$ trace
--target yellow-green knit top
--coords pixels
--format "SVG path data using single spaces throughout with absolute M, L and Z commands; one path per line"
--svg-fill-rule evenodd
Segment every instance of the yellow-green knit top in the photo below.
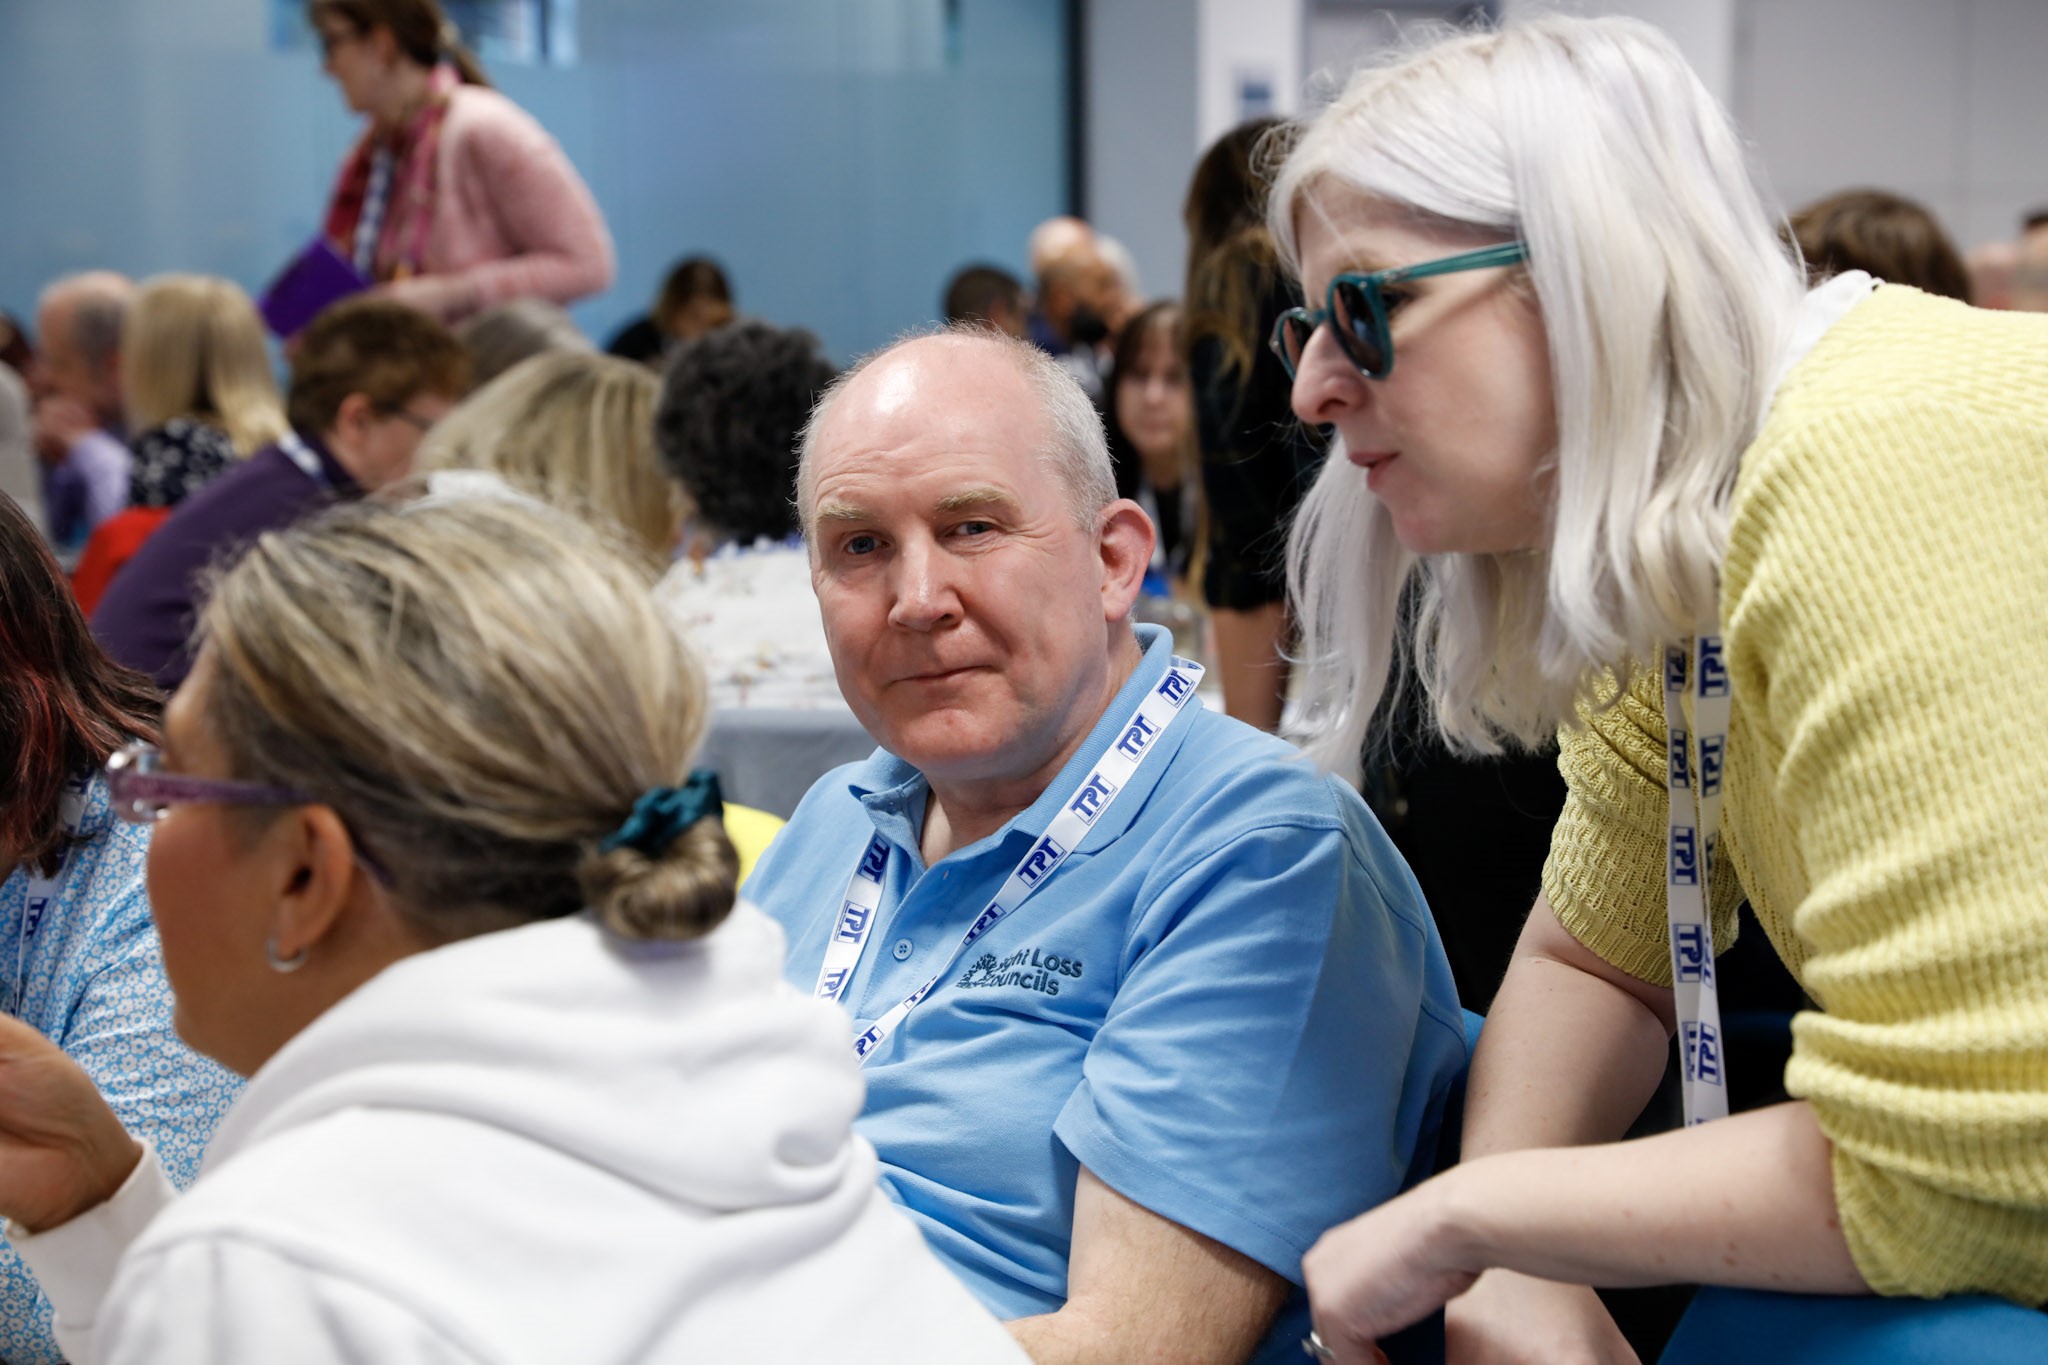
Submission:
M 1721 848 L 1710 904 L 1724 946 L 1745 891 L 1778 952 L 1820 1009 L 1796 1016 L 1787 1090 L 1810 1103 L 1833 1147 L 1834 1192 L 1853 1259 L 1878 1293 L 1933 1296 L 1983 1290 L 2034 1305 L 2048 1301 L 2048 770 L 2040 751 L 2048 734 L 2048 316 L 1988 312 L 1889 285 L 1848 311 L 1785 380 L 1740 468 L 1722 584 L 1721 619 L 1734 689 Z M 1544 890 L 1564 926 L 1605 960 L 1647 981 L 1669 983 L 1664 864 L 1668 802 L 1660 679 L 1644 670 L 1614 707 L 1588 706 L 1560 739 L 1569 796 L 1544 873 Z

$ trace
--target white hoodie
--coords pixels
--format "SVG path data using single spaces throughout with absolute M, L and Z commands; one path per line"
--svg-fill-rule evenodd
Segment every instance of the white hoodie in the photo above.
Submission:
M 875 1152 L 850 1130 L 864 1094 L 843 1014 L 784 985 L 780 930 L 744 901 L 712 935 L 689 945 L 621 945 L 582 917 L 483 935 L 396 963 L 315 1021 L 260 1070 L 214 1137 L 201 1178 L 184 1197 L 173 1197 L 151 1157 L 114 1199 L 69 1224 L 15 1242 L 57 1304 L 60 1341 L 75 1361 L 185 1365 L 455 1362 L 1024 1362 L 1011 1337 L 929 1253 L 915 1228 L 879 1192 Z

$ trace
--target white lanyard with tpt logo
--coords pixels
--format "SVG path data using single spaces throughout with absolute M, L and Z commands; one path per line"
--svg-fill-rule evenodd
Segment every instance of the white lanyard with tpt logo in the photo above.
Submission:
M 949 974 L 960 957 L 1048 880 L 1127 785 L 1173 717 L 1188 704 L 1201 705 L 1194 692 L 1204 672 L 1201 665 L 1175 657 L 1161 681 L 1146 693 L 1100 761 L 1083 779 L 992 900 L 974 920 L 939 972 L 854 1039 L 854 1051 L 864 1061 Z M 833 927 L 814 994 L 821 999 L 841 1000 L 863 955 L 881 898 L 890 845 L 879 833 L 866 846 L 851 877 Z
M 1717 625 L 1695 637 L 1690 649 L 1678 644 L 1665 649 L 1663 690 L 1667 735 L 1667 783 L 1669 795 L 1667 906 L 1676 1013 L 1682 1057 L 1684 1116 L 1688 1127 L 1728 1114 L 1725 1061 L 1709 901 L 1709 883 L 1715 863 L 1731 705 L 1731 687 Z M 1689 734 L 1681 701 L 1691 691 L 1694 733 Z

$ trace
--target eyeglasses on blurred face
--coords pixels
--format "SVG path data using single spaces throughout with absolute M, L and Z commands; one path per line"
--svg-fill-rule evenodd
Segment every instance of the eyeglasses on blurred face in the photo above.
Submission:
M 1303 356 L 1316 330 L 1327 321 L 1347 358 L 1368 378 L 1385 379 L 1392 373 L 1394 354 L 1389 328 L 1389 313 L 1406 299 L 1397 287 L 1405 281 L 1521 263 L 1527 255 L 1525 243 L 1511 242 L 1422 263 L 1364 274 L 1341 273 L 1330 280 L 1323 309 L 1293 308 L 1279 316 L 1269 343 L 1291 380 L 1296 376 Z

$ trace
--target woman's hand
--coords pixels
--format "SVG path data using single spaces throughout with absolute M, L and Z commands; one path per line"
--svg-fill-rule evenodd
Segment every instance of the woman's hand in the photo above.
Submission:
M 1639 1365 L 1639 1360 L 1592 1288 L 1540 1279 L 1496 1268 L 1483 1274 L 1471 1289 L 1446 1305 L 1446 1365 L 1552 1365 L 1556 1362 L 1585 1362 L 1589 1365 Z
M 1453 1170 L 1325 1234 L 1304 1257 L 1303 1268 L 1317 1334 L 1341 1365 L 1366 1365 L 1377 1357 L 1375 1341 L 1417 1321 L 1470 1288 L 1484 1266 L 1473 1262 L 1475 1248 L 1453 1214 L 1459 1170 Z
M 134 1170 L 145 1149 L 125 1130 L 85 1072 L 55 1044 L 21 1021 L 0 1015 L 0 1213 L 33 1234 L 60 1225 L 111 1197 Z

